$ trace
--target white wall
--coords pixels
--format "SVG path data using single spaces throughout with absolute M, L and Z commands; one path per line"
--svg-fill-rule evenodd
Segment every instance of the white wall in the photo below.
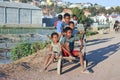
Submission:
M 31 17 L 31 10 L 25 9 L 20 9 L 20 24 L 31 24 L 31 19 L 30 21 Z
M 7 19 L 6 17 L 7 21 L 6 23 L 9 24 L 18 24 L 18 9 L 16 8 L 6 8 Z
M 9 7 L 11 8 L 7 7 L 8 8 L 4 7 L 0 7 L 0 25 L 8 25 L 6 24 L 10 25 L 8 24 L 15 25 L 13 24 L 22 25 L 37 25 L 41 26 L 42 24 L 42 11 L 40 10 L 32 10 L 34 9 L 30 10 L 32 9 L 15 8 Z M 37 27 L 39 26 L 34 26 Z
M 32 24 L 42 24 L 42 12 L 37 10 L 32 10 Z
M 0 24 L 4 24 L 5 22 L 5 8 L 0 7 Z

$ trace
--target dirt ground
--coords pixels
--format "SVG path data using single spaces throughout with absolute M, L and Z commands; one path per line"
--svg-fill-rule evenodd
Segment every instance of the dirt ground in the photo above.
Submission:
M 76 61 L 73 63 L 65 63 L 63 68 L 62 73 L 61 75 L 58 75 L 56 71 L 56 67 L 57 63 L 56 62 L 51 65 L 46 72 L 41 72 L 41 68 L 42 69 L 45 56 L 48 51 L 48 49 L 46 49 L 39 51 L 36 53 L 27 57 L 21 59 L 17 61 L 13 62 L 9 64 L 0 64 L 0 80 L 120 80 L 120 69 L 119 71 L 120 65 L 119 66 L 120 57 L 119 59 L 120 53 L 120 33 L 110 33 L 108 34 L 101 34 L 93 36 L 88 38 L 89 39 L 87 45 L 87 52 L 88 66 L 88 70 L 93 73 L 88 74 L 84 74 L 80 72 L 80 65 L 78 61 Z

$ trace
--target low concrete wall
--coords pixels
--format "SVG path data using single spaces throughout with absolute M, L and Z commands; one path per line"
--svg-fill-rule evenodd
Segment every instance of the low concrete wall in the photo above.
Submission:
M 42 24 L 0 24 L 0 27 L 24 27 L 27 28 L 25 27 L 29 28 L 27 27 L 31 28 L 35 28 L 42 27 Z

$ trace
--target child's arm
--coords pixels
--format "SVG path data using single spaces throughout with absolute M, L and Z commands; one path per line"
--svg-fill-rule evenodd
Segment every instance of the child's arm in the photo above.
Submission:
M 74 41 L 78 41 L 79 39 L 80 43 L 80 50 L 84 49 L 83 48 L 83 35 L 80 34 L 74 37 Z
M 61 45 L 62 50 L 68 53 L 69 56 L 72 56 L 70 52 L 70 48 L 68 44 L 67 45 L 65 37 L 63 37 L 60 43 Z
M 81 42 L 80 46 L 80 50 L 84 49 L 83 48 L 83 40 L 84 39 L 80 38 L 80 44 Z
M 52 48 L 54 48 L 50 45 L 49 49 L 51 53 L 53 51 Z

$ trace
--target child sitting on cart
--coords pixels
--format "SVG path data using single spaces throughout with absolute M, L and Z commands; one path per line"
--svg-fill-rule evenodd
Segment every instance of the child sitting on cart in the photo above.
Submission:
M 55 58 L 57 59 L 60 55 L 61 53 L 61 46 L 59 42 L 59 34 L 55 32 L 54 31 L 51 35 L 52 42 L 51 43 L 50 47 L 50 51 L 47 56 L 45 62 L 44 66 L 44 70 L 46 70 L 51 63 L 52 63 Z
M 72 29 L 69 27 L 67 27 L 63 30 L 65 31 L 65 35 L 62 39 L 60 43 L 62 44 L 60 45 L 64 48 L 63 52 L 63 56 L 69 56 L 69 54 L 72 54 L 72 56 L 79 57 L 80 59 L 80 63 L 82 68 L 82 72 L 85 73 L 89 73 L 89 71 L 85 69 L 87 68 L 85 67 L 84 66 L 84 61 L 83 56 L 81 50 L 80 51 L 74 50 L 74 43 L 76 40 L 80 40 L 80 37 L 74 36 L 72 36 Z

